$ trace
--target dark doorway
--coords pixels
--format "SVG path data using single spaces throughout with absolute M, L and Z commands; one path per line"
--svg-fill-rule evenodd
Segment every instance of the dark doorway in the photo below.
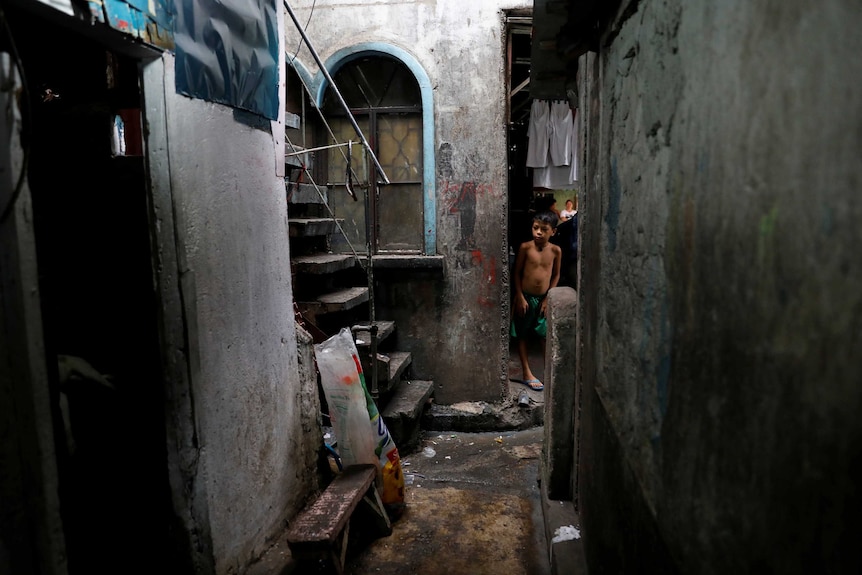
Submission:
M 530 76 L 532 37 L 532 11 L 513 11 L 507 14 L 507 71 L 508 111 L 507 134 L 508 166 L 508 239 L 510 259 L 510 270 L 514 263 L 514 255 L 521 243 L 530 239 L 530 218 L 529 211 L 532 207 L 533 195 L 532 173 L 526 165 L 530 108 L 532 100 L 530 93 Z
M 28 90 L 23 96 L 25 153 L 29 153 L 28 182 L 32 196 L 43 326 L 51 392 L 61 511 L 70 574 L 155 573 L 174 563 L 170 544 L 171 506 L 167 471 L 164 405 L 157 325 L 157 303 L 152 276 L 146 174 L 142 147 L 139 63 L 63 26 L 25 11 L 10 10 L 6 15 L 13 31 L 11 40 L 20 55 Z

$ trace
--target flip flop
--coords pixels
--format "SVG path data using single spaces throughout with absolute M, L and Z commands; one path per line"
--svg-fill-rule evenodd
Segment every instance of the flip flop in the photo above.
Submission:
M 536 379 L 530 379 L 528 380 L 521 381 L 521 383 L 527 386 L 531 389 L 535 391 L 540 391 L 544 389 L 544 387 L 540 380 Z

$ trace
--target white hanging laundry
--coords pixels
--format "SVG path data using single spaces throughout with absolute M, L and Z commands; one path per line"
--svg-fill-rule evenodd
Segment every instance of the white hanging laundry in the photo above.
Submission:
M 560 189 L 567 189 L 571 188 L 572 184 L 570 177 L 571 170 L 570 166 L 552 166 L 550 165 L 543 168 L 533 168 L 533 184 L 534 188 Z
M 526 166 L 533 168 L 541 168 L 548 165 L 548 157 L 550 141 L 550 109 L 547 101 L 541 100 L 533 100 L 531 107 L 530 118 L 528 129 L 528 142 Z
M 574 109 L 572 115 L 572 126 L 570 142 L 571 144 L 570 148 L 571 158 L 570 165 L 571 169 L 569 177 L 572 183 L 577 182 L 578 178 L 579 143 L 578 134 L 579 134 L 578 125 L 578 110 Z
M 549 147 L 550 157 L 550 164 L 554 166 L 568 166 L 571 162 L 571 139 L 573 130 L 572 113 L 571 109 L 566 101 L 552 101 L 550 108 L 550 143 Z

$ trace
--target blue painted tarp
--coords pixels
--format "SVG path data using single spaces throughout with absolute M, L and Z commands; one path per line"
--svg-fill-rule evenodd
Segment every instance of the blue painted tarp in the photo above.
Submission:
M 177 91 L 188 96 L 221 103 L 253 112 L 270 119 L 278 119 L 278 60 L 280 40 L 275 0 L 175 0 L 174 35 L 176 58 L 175 70 Z

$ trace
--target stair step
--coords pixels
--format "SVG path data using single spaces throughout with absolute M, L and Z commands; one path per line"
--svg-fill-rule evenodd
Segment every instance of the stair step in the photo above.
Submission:
M 369 291 L 367 287 L 353 287 L 317 296 L 316 300 L 304 302 L 296 302 L 303 314 L 309 313 L 312 316 L 340 311 L 348 310 L 368 301 L 369 297 Z
M 313 184 L 286 181 L 285 183 L 288 201 L 291 204 L 324 204 L 328 198 L 327 187 L 318 185 L 317 187 Z
M 382 412 L 383 419 L 398 448 L 401 453 L 408 453 L 416 449 L 420 442 L 420 425 L 423 412 L 433 394 L 434 386 L 433 381 L 405 380 L 400 382 L 398 386 Z
M 390 389 L 394 387 L 393 383 L 397 385 L 397 382 L 412 362 L 412 354 L 409 352 L 401 352 L 397 351 L 387 353 L 390 359 L 390 369 L 389 373 Z
M 352 325 L 356 346 L 361 349 L 369 347 L 371 343 L 370 329 L 362 329 L 368 327 L 368 323 Z M 376 321 L 372 323 L 378 327 L 377 338 L 378 345 L 393 333 L 395 328 L 395 321 Z
M 333 234 L 337 229 L 336 222 L 331 218 L 288 218 L 289 228 L 289 237 L 300 237 L 323 236 Z M 337 221 L 343 222 L 343 218 Z
M 386 394 L 396 388 L 400 384 L 400 379 L 412 362 L 412 354 L 409 352 L 386 352 L 388 353 L 377 353 L 377 385 L 375 390 L 372 369 L 367 354 L 363 354 L 361 359 L 362 367 L 368 383 L 371 388 L 370 390 L 375 397 Z
M 377 353 L 377 364 L 378 370 L 377 379 L 380 386 L 379 392 L 382 393 L 393 388 L 412 362 L 412 353 L 395 351 L 396 352 Z M 372 377 L 371 371 L 372 371 L 366 348 L 366 353 L 362 355 L 362 362 L 363 370 L 369 379 Z
M 355 256 L 348 254 L 339 254 L 322 253 L 295 257 L 291 259 L 297 273 L 312 274 L 320 275 L 332 273 L 353 267 L 356 262 Z

